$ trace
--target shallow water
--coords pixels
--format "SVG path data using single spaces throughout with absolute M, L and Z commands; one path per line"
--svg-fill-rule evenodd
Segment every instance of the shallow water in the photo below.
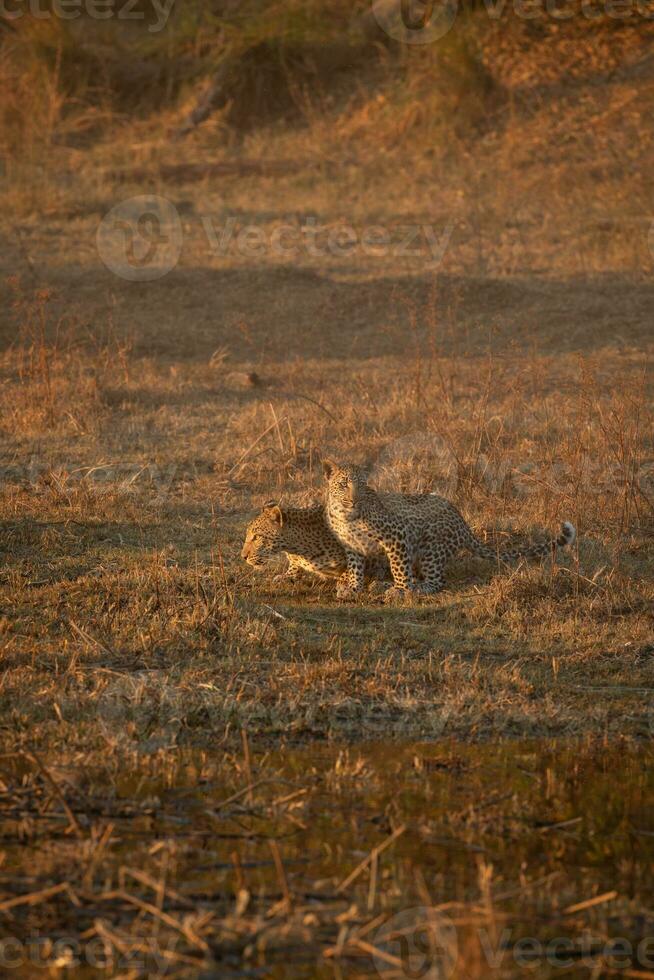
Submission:
M 55 806 L 46 822 L 33 816 L 29 854 L 17 838 L 22 833 L 13 816 L 2 823 L 2 890 L 13 874 L 12 895 L 66 879 L 82 895 L 73 914 L 58 901 L 15 910 L 0 923 L 0 931 L 11 937 L 90 935 L 100 914 L 119 934 L 170 942 L 141 909 L 139 919 L 130 918 L 124 900 L 106 899 L 118 883 L 125 893 L 152 902 L 152 892 L 131 874 L 142 870 L 178 895 L 161 893 L 156 900 L 172 917 L 200 912 L 210 916 L 203 952 L 176 936 L 173 950 L 189 962 L 147 960 L 114 951 L 109 973 L 131 968 L 143 975 L 218 976 L 432 978 L 536 975 L 578 977 L 611 975 L 609 970 L 654 971 L 654 750 L 650 746 L 521 742 L 475 745 L 453 743 L 292 746 L 262 755 L 252 750 L 249 766 L 243 753 L 177 752 L 142 760 L 138 771 L 118 773 L 113 783 L 85 772 L 64 794 L 84 833 L 97 839 L 110 822 L 114 828 L 89 877 L 87 848 L 82 868 L 75 867 L 75 853 L 83 849 L 71 836 L 66 815 Z M 83 944 L 76 976 L 86 975 Z M 385 848 L 371 860 L 372 849 Z

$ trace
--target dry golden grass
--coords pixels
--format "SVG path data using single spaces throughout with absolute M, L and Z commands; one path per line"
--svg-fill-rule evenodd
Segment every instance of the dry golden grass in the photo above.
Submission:
M 508 103 L 481 130 L 472 125 L 441 150 L 416 123 L 399 145 L 401 107 L 390 104 L 393 88 L 330 115 L 314 105 L 303 125 L 244 136 L 241 159 L 296 162 L 286 175 L 179 176 L 174 185 L 157 176 L 163 164 L 235 161 L 219 144 L 223 131 L 218 118 L 181 145 L 166 143 L 159 124 L 139 123 L 84 150 L 50 147 L 57 164 L 43 183 L 27 182 L 43 203 L 31 212 L 18 180 L 5 179 L 5 245 L 0 261 L 6 284 L 2 402 L 5 472 L 2 490 L 6 737 L 24 732 L 46 744 L 100 736 L 104 710 L 137 740 L 174 720 L 180 741 L 203 742 L 247 722 L 262 734 L 305 731 L 364 737 L 374 730 L 419 737 L 446 729 L 464 735 L 645 730 L 650 708 L 635 690 L 651 684 L 652 615 L 651 267 L 642 205 L 652 174 L 638 165 L 652 145 L 640 123 L 654 91 L 644 28 L 599 35 L 621 67 L 607 77 L 592 60 L 581 66 L 574 86 L 550 78 L 552 63 L 532 41 L 529 90 L 515 66 L 524 46 L 524 24 L 503 33 L 494 73 Z M 499 571 L 466 560 L 452 570 L 451 588 L 432 603 L 409 611 L 367 606 L 339 608 L 329 588 L 274 586 L 239 563 L 238 552 L 248 515 L 266 499 L 309 500 L 322 493 L 318 459 L 321 452 L 377 462 L 379 484 L 446 491 L 480 530 L 531 534 L 570 518 L 579 528 L 579 550 L 558 565 Z M 182 217 L 184 241 L 178 268 L 154 283 L 129 283 L 103 268 L 94 245 L 96 224 L 109 207 L 145 187 L 110 176 L 129 164 L 153 175 L 147 184 L 174 201 Z M 213 254 L 206 230 L 209 219 L 218 235 L 228 218 L 259 228 L 268 241 L 282 222 L 300 227 L 312 214 L 323 228 L 383 226 L 398 241 L 408 223 L 450 234 L 441 265 L 434 270 L 423 233 L 419 255 L 327 254 Z M 148 671 L 134 688 L 112 672 Z M 419 58 L 411 66 L 411 85 L 426 85 Z M 629 104 L 638 75 L 638 112 L 624 117 Z M 564 37 L 559 39 L 564 70 L 573 75 Z M 625 182 L 622 149 L 631 153 L 632 173 Z M 574 141 L 556 139 L 568 127 Z
M 466 735 L 603 732 L 646 733 L 650 707 L 637 690 L 651 684 L 652 543 L 649 387 L 642 359 L 608 346 L 587 354 L 498 349 L 497 353 L 447 353 L 448 341 L 414 331 L 412 356 L 299 358 L 307 338 L 290 333 L 287 360 L 269 351 L 261 357 L 211 357 L 212 345 L 229 346 L 230 331 L 218 330 L 208 343 L 189 326 L 185 338 L 171 337 L 174 354 L 136 355 L 137 340 L 84 336 L 80 316 L 72 334 L 62 327 L 56 346 L 29 328 L 5 356 L 3 400 L 7 468 L 2 497 L 4 550 L 5 733 L 12 744 L 20 731 L 46 745 L 101 737 L 105 717 L 136 742 L 172 725 L 180 742 L 207 742 L 245 724 L 264 734 L 290 733 L 428 736 L 444 732 Z M 310 500 L 321 494 L 320 451 L 376 461 L 379 485 L 441 490 L 454 496 L 476 528 L 527 535 L 570 518 L 580 530 L 579 551 L 558 564 L 501 571 L 467 559 L 453 568 L 448 592 L 411 610 L 374 606 L 339 607 L 329 586 L 279 586 L 241 565 L 238 554 L 249 513 L 272 495 L 289 500 Z M 331 305 L 318 297 L 340 292 L 326 277 L 300 278 L 296 297 L 291 274 L 261 273 L 269 309 L 279 304 L 288 320 Z M 362 343 L 347 322 L 367 311 L 370 342 L 385 310 L 370 306 L 376 286 L 344 287 L 341 332 Z M 113 287 L 116 311 L 134 290 L 128 318 L 138 323 L 150 304 L 145 291 L 118 283 Z M 389 324 L 378 342 L 388 350 L 403 343 L 400 325 Z M 243 346 L 268 329 L 244 314 Z M 179 270 L 167 308 L 181 307 L 186 272 Z M 27 308 L 38 318 L 58 301 L 42 297 Z M 251 302 L 241 274 L 240 308 Z M 465 324 L 466 300 L 459 299 L 458 319 Z M 162 314 L 156 343 L 167 341 Z M 248 385 L 246 372 L 254 367 L 260 381 Z

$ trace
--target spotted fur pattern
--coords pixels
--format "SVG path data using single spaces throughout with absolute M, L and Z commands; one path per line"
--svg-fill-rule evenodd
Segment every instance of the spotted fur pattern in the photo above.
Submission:
M 302 508 L 282 507 L 271 500 L 264 505 L 261 513 L 248 525 L 241 557 L 250 565 L 258 569 L 283 554 L 288 558 L 286 577 L 295 580 L 303 571 L 324 579 L 340 579 L 348 570 L 345 550 L 327 524 L 324 505 Z M 388 561 L 381 552 L 366 558 L 362 572 L 364 578 L 390 581 Z
M 450 502 L 434 494 L 413 495 L 379 494 L 368 486 L 365 470 L 357 466 L 324 460 L 324 469 L 328 484 L 326 510 L 327 520 L 334 534 L 346 550 L 347 564 L 347 577 L 340 591 L 343 596 L 360 591 L 362 584 L 362 570 L 366 556 L 377 553 L 381 549 L 388 557 L 394 584 L 387 597 L 392 598 L 399 592 L 418 592 L 433 594 L 443 589 L 446 563 L 460 550 L 465 549 L 482 558 L 508 562 L 519 558 L 532 559 L 551 554 L 555 548 L 569 546 L 574 542 L 577 533 L 571 523 L 564 523 L 559 537 L 540 543 L 506 549 L 500 552 L 482 543 L 474 534 L 460 513 Z

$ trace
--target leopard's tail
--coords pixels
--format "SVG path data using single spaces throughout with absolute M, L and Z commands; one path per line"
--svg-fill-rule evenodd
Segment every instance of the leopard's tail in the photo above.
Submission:
M 491 560 L 500 560 L 504 562 L 509 562 L 521 559 L 532 560 L 550 555 L 558 549 L 572 546 L 576 539 L 577 533 L 575 527 L 569 522 L 564 522 L 560 533 L 557 538 L 552 537 L 540 543 L 523 545 L 501 550 L 497 550 L 484 544 L 470 530 L 470 536 L 464 546 L 476 556 Z

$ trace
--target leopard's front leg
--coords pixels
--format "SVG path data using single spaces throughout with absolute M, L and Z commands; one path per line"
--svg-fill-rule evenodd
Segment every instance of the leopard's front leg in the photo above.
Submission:
M 385 601 L 390 601 L 416 591 L 416 585 L 414 573 L 414 559 L 408 539 L 404 535 L 382 543 L 388 557 L 394 585 L 386 591 L 384 597 Z
M 337 585 L 337 597 L 341 599 L 347 599 L 361 592 L 364 586 L 365 560 L 364 556 L 348 550 L 346 554 L 347 570 L 344 576 L 342 576 Z
M 302 575 L 304 570 L 295 557 L 291 555 L 287 555 L 287 567 L 283 572 L 276 574 L 273 578 L 273 583 L 293 582 L 297 582 Z

